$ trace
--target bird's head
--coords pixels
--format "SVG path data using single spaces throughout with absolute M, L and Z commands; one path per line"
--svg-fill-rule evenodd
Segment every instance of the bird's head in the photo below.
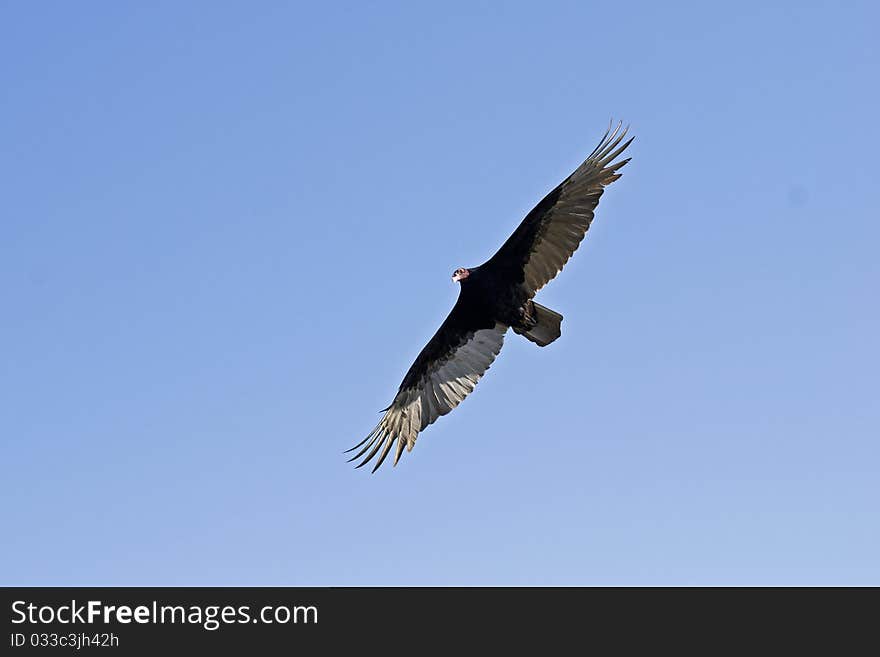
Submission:
M 466 279 L 470 276 L 470 271 L 466 268 L 459 268 L 455 270 L 452 276 L 452 282 L 460 282 Z

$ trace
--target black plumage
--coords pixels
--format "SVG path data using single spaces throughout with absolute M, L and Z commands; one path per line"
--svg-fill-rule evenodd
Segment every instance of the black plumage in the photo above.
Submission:
M 562 315 L 533 301 L 534 295 L 558 274 L 583 239 L 592 221 L 597 204 L 606 186 L 620 177 L 619 171 L 630 159 L 615 160 L 633 140 L 623 141 L 627 131 L 619 123 L 615 130 L 606 132 L 598 146 L 577 169 L 538 203 L 491 259 L 478 267 L 456 270 L 452 278 L 461 284 L 459 297 L 451 312 L 406 373 L 397 393 L 381 420 L 365 439 L 349 451 L 359 450 L 350 460 L 362 459 L 359 468 L 376 457 L 375 472 L 396 444 L 394 462 L 396 466 L 404 448 L 411 450 L 420 431 L 453 409 L 468 395 L 499 353 L 508 327 L 542 347 L 560 337 Z

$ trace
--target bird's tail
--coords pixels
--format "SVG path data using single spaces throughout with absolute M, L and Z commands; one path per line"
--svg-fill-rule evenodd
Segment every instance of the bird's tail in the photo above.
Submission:
M 562 315 L 535 302 L 531 302 L 529 310 L 535 324 L 528 328 L 518 328 L 514 327 L 514 331 L 524 336 L 531 341 L 542 347 L 546 346 L 561 336 L 561 323 L 563 319 Z

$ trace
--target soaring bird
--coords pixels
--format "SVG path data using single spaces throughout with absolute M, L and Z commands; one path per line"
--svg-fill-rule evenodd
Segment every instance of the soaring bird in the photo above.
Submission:
M 619 171 L 630 159 L 615 160 L 633 140 L 623 141 L 627 132 L 619 123 L 613 131 L 609 128 L 595 149 L 582 164 L 534 207 L 496 253 L 481 266 L 455 269 L 451 279 L 460 285 L 459 297 L 451 312 L 408 370 L 391 404 L 383 410 L 384 416 L 366 438 L 347 452 L 359 450 L 349 461 L 362 459 L 357 468 L 377 457 L 373 472 L 378 469 L 396 444 L 394 462 L 396 466 L 405 446 L 411 452 L 419 432 L 453 409 L 469 394 L 500 352 L 508 328 L 543 348 L 561 336 L 562 315 L 533 301 L 535 294 L 559 273 L 585 236 L 605 187 L 620 177 Z

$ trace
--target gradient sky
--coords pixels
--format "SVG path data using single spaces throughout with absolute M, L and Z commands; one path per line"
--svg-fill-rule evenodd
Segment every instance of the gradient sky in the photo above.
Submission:
M 880 584 L 880 257 L 877 3 L 849 3 L 474 3 L 394 4 L 7 2 L 0 6 L 0 338 L 2 585 Z M 565 270 L 538 298 L 565 315 L 562 339 L 542 350 L 513 334 L 474 395 L 426 431 L 396 469 L 354 470 L 341 453 L 370 431 L 413 359 L 455 302 L 451 271 L 486 260 L 536 202 L 589 154 L 612 117 L 631 123 L 633 160 L 602 198 L 591 232 Z

